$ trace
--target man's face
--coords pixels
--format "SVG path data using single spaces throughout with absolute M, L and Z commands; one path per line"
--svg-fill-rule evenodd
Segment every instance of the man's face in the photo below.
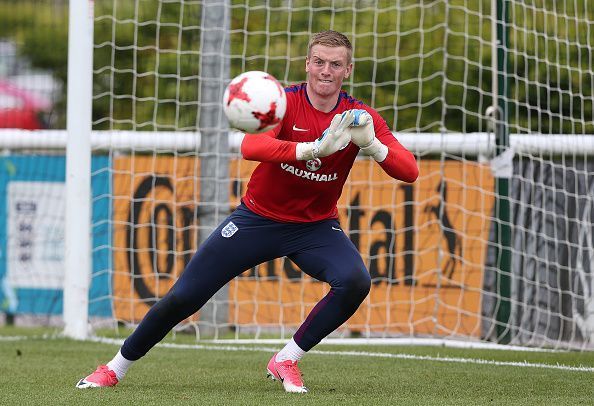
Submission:
M 306 60 L 306 71 L 308 74 L 308 93 L 312 92 L 321 97 L 330 97 L 338 94 L 342 85 L 343 80 L 351 74 L 352 64 L 347 62 L 348 52 L 346 47 L 329 47 L 317 44 L 313 46 L 309 56 Z

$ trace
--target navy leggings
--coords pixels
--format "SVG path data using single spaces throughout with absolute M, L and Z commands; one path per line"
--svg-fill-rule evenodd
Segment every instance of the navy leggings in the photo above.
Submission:
M 327 295 L 315 306 L 293 337 L 302 350 L 308 351 L 352 316 L 369 292 L 371 284 L 370 276 L 364 265 L 360 255 L 353 244 L 341 230 L 337 220 L 328 220 L 312 223 L 280 223 L 255 214 L 241 204 L 209 237 L 199 248 L 178 280 L 166 295 L 150 309 L 134 332 L 126 339 L 121 349 L 122 355 L 129 360 L 137 360 L 143 356 L 180 322 L 199 310 L 225 284 L 248 269 L 266 261 L 285 256 L 292 260 L 303 271 L 315 279 L 329 283 L 331 288 Z M 222 232 L 230 221 L 238 228 L 231 237 L 223 237 Z

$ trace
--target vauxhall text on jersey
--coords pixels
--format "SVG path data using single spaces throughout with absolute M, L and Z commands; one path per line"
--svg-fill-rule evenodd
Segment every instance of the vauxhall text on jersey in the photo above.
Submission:
M 314 181 L 323 182 L 328 182 L 337 180 L 338 176 L 336 172 L 330 174 L 318 173 L 309 172 L 308 170 L 304 170 L 291 165 L 285 163 L 281 163 L 280 165 L 282 169 L 290 173 L 295 175 L 295 176 Z

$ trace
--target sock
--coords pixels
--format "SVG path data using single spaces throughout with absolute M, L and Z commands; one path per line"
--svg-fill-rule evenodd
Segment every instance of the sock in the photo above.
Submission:
M 278 363 L 286 360 L 298 361 L 305 355 L 305 351 L 300 348 L 292 338 L 282 350 L 278 352 L 275 359 Z
M 119 351 L 111 361 L 106 364 L 108 368 L 115 372 L 118 381 L 121 381 L 125 375 L 128 369 L 133 363 L 134 361 L 128 360 L 122 356 L 121 351 Z

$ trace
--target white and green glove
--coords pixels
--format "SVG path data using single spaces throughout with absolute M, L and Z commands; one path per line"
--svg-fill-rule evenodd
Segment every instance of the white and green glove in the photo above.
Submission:
M 310 142 L 302 142 L 297 144 L 296 151 L 296 156 L 297 160 L 307 160 L 324 157 L 328 156 L 346 147 L 351 140 L 351 132 L 348 127 L 354 122 L 356 110 L 349 110 L 336 115 L 332 120 L 330 125 L 317 140 Z
M 350 129 L 351 137 L 352 142 L 356 144 L 361 150 L 365 154 L 372 157 L 375 161 L 380 162 L 384 161 L 388 153 L 388 148 L 375 137 L 375 133 L 372 116 L 367 111 L 360 109 L 351 110 L 354 114 L 354 119 Z

